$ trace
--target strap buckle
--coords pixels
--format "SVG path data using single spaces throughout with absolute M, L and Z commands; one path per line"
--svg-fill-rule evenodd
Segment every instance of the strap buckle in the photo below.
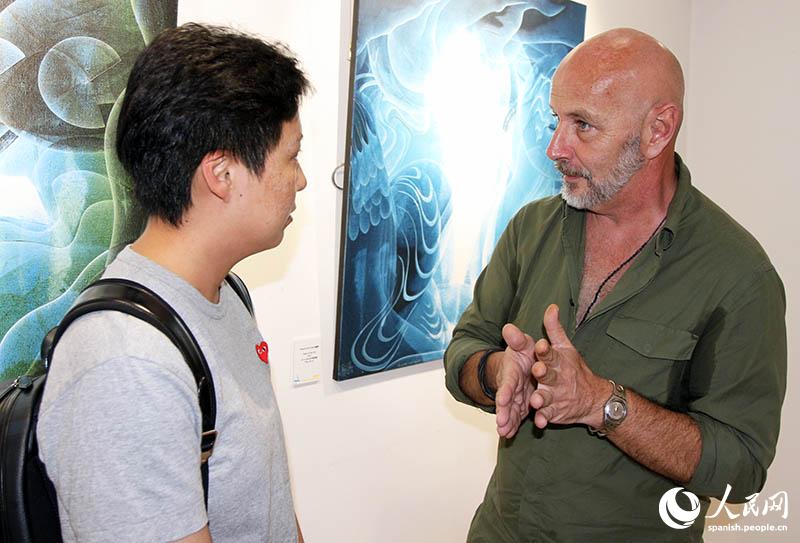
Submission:
M 208 459 L 212 456 L 218 432 L 214 429 L 201 433 L 201 463 L 207 463 Z

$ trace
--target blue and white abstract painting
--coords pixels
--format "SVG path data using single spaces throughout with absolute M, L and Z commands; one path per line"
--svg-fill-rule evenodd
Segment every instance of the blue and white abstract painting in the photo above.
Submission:
M 586 7 L 575 2 L 548 0 L 509 1 L 493 0 L 358 0 L 355 11 L 349 133 L 334 379 L 341 380 L 442 358 L 456 322 L 472 297 L 472 287 L 509 220 L 526 202 L 558 192 L 561 180 L 544 152 L 552 134 L 549 96 L 552 76 L 561 59 L 583 39 Z

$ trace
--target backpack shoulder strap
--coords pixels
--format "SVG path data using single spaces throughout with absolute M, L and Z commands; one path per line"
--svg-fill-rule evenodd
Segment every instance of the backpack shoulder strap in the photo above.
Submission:
M 49 332 L 42 344 L 42 360 L 48 369 L 53 349 L 69 325 L 77 318 L 91 312 L 105 310 L 119 311 L 140 319 L 153 326 L 169 338 L 181 352 L 195 379 L 202 416 L 201 465 L 206 506 L 208 494 L 208 469 L 207 460 L 212 455 L 217 433 L 215 429 L 216 407 L 213 379 L 205 358 L 194 337 L 182 319 L 171 306 L 153 291 L 133 281 L 117 278 L 105 278 L 94 282 L 84 289 L 58 326 Z
M 254 315 L 254 310 L 252 300 L 249 294 L 249 292 L 244 282 L 238 275 L 231 271 L 226 277 L 225 280 L 234 291 L 248 310 L 252 317 Z

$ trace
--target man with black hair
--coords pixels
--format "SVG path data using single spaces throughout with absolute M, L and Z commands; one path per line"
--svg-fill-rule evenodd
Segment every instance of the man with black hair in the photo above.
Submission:
M 268 348 L 249 312 L 223 279 L 237 262 L 252 254 L 278 246 L 295 210 L 295 194 L 307 184 L 298 160 L 302 131 L 298 115 L 299 103 L 310 84 L 287 49 L 223 28 L 188 24 L 161 34 L 141 54 L 131 72 L 118 123 L 117 154 L 134 181 L 134 194 L 149 216 L 143 235 L 119 254 L 104 276 L 127 278 L 150 288 L 176 310 L 195 337 L 211 369 L 216 394 L 218 439 L 209 463 L 208 505 L 206 510 L 200 467 L 201 415 L 193 376 L 177 348 L 154 328 L 140 320 L 118 312 L 99 311 L 75 320 L 57 345 L 44 394 L 38 428 L 40 454 L 57 491 L 62 530 L 65 541 L 185 541 L 286 542 L 302 540 L 294 513 L 281 421 L 271 384 Z

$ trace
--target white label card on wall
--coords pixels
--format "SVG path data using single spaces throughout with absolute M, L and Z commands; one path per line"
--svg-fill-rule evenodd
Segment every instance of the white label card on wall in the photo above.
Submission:
M 312 338 L 298 339 L 293 342 L 292 373 L 292 382 L 295 386 L 319 381 L 320 377 L 320 338 Z

